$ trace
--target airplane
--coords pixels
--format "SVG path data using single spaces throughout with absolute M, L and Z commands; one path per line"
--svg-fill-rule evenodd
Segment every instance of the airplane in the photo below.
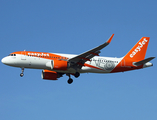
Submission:
M 22 77 L 24 74 L 24 70 L 25 68 L 36 69 L 42 69 L 42 78 L 48 80 L 57 80 L 65 74 L 69 77 L 68 81 L 66 81 L 70 84 L 74 81 L 71 77 L 72 74 L 77 79 L 80 75 L 80 73 L 110 73 L 123 72 L 127 71 L 140 69 L 152 66 L 154 65 L 148 61 L 150 61 L 156 57 L 150 57 L 146 59 L 145 60 L 145 56 L 150 37 L 142 37 L 128 53 L 124 56 L 119 58 L 107 57 L 103 57 L 99 56 L 100 52 L 100 50 L 107 46 L 111 41 L 114 35 L 113 33 L 110 38 L 104 43 L 98 46 L 79 55 L 69 54 L 52 53 L 44 52 L 22 51 L 12 52 L 14 53 L 9 54 L 9 56 L 5 57 L 1 60 L 2 63 L 13 67 L 17 67 L 21 68 L 22 72 L 20 75 Z

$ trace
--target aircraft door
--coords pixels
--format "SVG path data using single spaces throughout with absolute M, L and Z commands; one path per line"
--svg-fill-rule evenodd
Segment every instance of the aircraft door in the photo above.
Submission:
M 26 60 L 26 53 L 27 52 L 23 51 L 21 53 L 21 60 Z

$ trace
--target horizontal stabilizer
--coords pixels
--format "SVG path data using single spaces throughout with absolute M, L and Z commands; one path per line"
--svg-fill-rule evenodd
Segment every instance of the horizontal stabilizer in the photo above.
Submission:
M 155 58 L 156 57 L 151 57 L 146 59 L 145 59 L 138 62 L 135 62 L 134 65 L 139 66 L 148 62 Z

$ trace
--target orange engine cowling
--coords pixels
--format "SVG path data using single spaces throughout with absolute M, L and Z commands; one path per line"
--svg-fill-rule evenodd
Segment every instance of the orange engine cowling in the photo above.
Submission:
M 53 80 L 59 80 L 57 78 L 59 77 L 57 72 L 48 70 L 43 70 L 42 73 L 42 79 Z

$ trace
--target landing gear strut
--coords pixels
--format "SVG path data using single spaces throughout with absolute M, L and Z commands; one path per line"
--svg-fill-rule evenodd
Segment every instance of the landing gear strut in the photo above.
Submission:
M 66 75 L 70 77 L 69 78 L 67 82 L 69 83 L 67 84 L 71 84 L 73 82 L 73 78 L 72 80 L 70 74 L 68 74 Z
M 21 68 L 22 72 L 20 75 L 22 78 L 24 74 L 23 71 L 24 73 L 24 68 Z

